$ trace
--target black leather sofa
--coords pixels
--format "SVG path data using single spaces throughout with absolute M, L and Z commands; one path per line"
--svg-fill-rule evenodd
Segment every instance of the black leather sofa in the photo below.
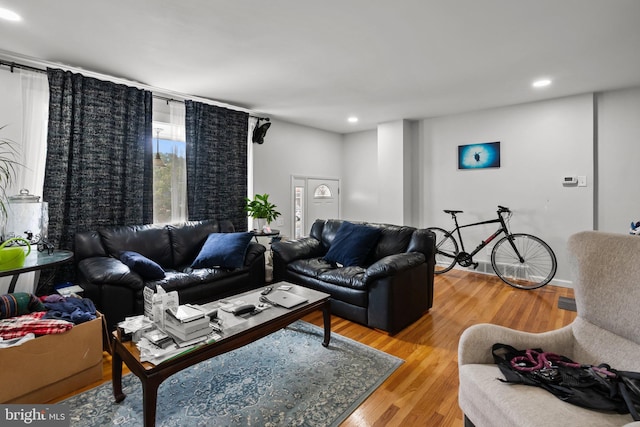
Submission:
M 341 267 L 324 259 L 343 220 L 316 220 L 311 229 L 309 237 L 288 241 L 274 242 L 271 247 L 273 254 L 274 281 L 287 281 L 331 294 L 331 307 L 332 313 L 350 320 L 395 334 L 418 319 L 432 307 L 435 258 L 435 236 L 428 230 L 402 226 L 357 222 L 382 229 L 380 236 L 363 266 Z
M 159 285 L 166 291 L 178 291 L 180 303 L 203 303 L 262 286 L 265 282 L 265 246 L 250 241 L 246 252 L 244 266 L 236 269 L 208 268 L 194 269 L 189 268 L 210 233 L 234 232 L 233 224 L 226 220 L 205 220 L 165 226 L 155 225 L 123 226 L 101 228 L 96 231 L 80 232 L 75 235 L 76 282 L 84 289 L 84 296 L 91 299 L 105 316 L 109 330 L 126 317 L 144 313 L 143 290 L 145 286 L 155 289 Z M 165 277 L 158 280 L 146 280 L 119 260 L 121 251 L 134 251 L 156 262 L 165 270 Z

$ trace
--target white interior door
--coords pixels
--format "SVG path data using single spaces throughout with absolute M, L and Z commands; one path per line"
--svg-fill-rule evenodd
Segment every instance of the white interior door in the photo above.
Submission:
M 335 219 L 339 218 L 339 181 L 335 179 L 317 179 L 311 178 L 307 180 L 307 191 L 308 199 L 307 207 L 308 229 L 311 225 L 316 219 Z
M 332 178 L 302 177 L 293 177 L 292 183 L 294 219 L 293 234 L 294 238 L 297 238 L 308 235 L 312 224 L 317 219 L 336 219 L 340 218 L 340 196 L 339 187 L 340 183 L 338 179 Z

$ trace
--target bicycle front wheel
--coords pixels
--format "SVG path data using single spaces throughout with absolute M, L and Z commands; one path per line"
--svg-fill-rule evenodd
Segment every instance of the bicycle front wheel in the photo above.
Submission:
M 458 246 L 456 241 L 449 232 L 443 229 L 435 227 L 427 228 L 427 229 L 435 234 L 436 251 L 435 260 L 435 274 L 442 274 L 452 269 L 456 262 L 458 251 Z
M 496 243 L 491 254 L 491 263 L 496 274 L 507 284 L 520 289 L 534 289 L 539 288 L 549 283 L 555 275 L 557 267 L 557 260 L 551 248 L 542 240 L 534 236 L 526 234 L 513 234 L 502 238 Z

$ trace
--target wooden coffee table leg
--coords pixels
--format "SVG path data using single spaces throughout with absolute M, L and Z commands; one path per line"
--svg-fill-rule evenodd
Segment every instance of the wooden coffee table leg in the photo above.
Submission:
M 143 407 L 144 427 L 154 427 L 156 418 L 157 394 L 158 389 L 162 381 L 155 378 L 147 378 L 146 380 L 141 378 L 143 393 Z
M 122 391 L 122 359 L 114 345 L 114 348 L 112 356 L 112 382 L 113 394 L 116 402 L 122 402 L 126 396 Z
M 155 426 L 157 399 L 157 392 L 160 385 L 165 378 L 164 376 L 160 375 L 153 377 L 148 377 L 144 375 L 140 376 L 136 374 L 139 378 L 141 382 L 143 391 L 143 409 L 144 427 L 151 427 Z M 126 395 L 122 390 L 122 369 L 123 361 L 119 351 L 126 351 L 121 348 L 121 344 L 115 340 L 114 342 L 112 360 L 112 384 L 115 401 L 119 403 L 125 399 Z
M 322 307 L 324 326 L 324 340 L 322 344 L 324 347 L 328 347 L 331 336 L 331 322 L 330 303 L 329 299 Z

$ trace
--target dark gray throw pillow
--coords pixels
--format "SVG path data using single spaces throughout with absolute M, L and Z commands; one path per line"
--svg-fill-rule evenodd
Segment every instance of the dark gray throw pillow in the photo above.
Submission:
M 123 251 L 120 255 L 120 260 L 131 269 L 130 270 L 140 275 L 144 280 L 159 280 L 165 278 L 165 272 L 161 266 L 152 260 L 134 251 Z
M 236 232 L 232 233 L 211 233 L 208 237 L 198 255 L 190 267 L 195 269 L 200 268 L 209 268 L 220 267 L 230 269 L 240 268 L 244 266 L 245 255 L 250 242 L 253 237 L 251 233 L 245 232 Z
M 360 224 L 355 224 L 348 222 L 343 222 L 337 231 L 335 236 L 327 253 L 323 258 L 328 262 L 340 264 L 344 266 L 363 266 L 369 254 L 381 235 L 381 229 Z

